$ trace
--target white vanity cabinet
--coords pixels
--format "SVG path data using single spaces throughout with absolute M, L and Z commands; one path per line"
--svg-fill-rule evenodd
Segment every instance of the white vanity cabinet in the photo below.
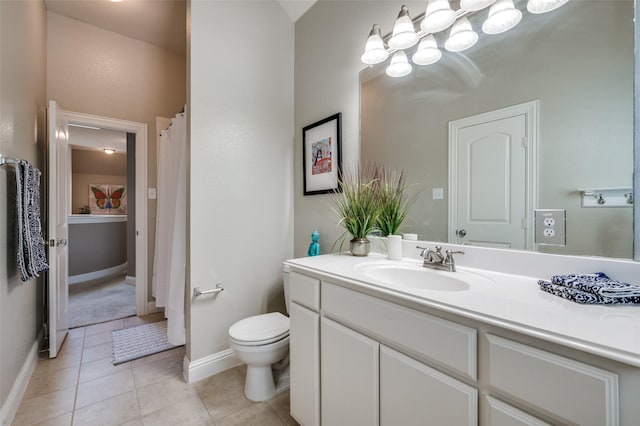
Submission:
M 343 281 L 335 275 L 297 269 L 292 264 L 291 295 L 291 414 L 303 425 L 364 425 L 533 426 L 572 424 L 586 426 L 637 426 L 640 422 L 640 406 L 636 403 L 640 390 L 640 369 L 492 325 L 428 307 L 347 279 Z

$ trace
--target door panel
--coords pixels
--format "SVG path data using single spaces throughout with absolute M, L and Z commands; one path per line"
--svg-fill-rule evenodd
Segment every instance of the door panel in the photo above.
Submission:
M 68 143 L 68 124 L 55 101 L 49 101 L 48 116 L 48 202 L 49 262 L 50 268 L 48 276 L 49 338 L 49 355 L 51 359 L 57 356 L 68 330 L 68 224 L 70 183 L 68 180 L 70 164 L 70 153 Z
M 464 229 L 467 233 L 457 233 L 455 243 L 491 247 L 524 249 L 526 245 L 525 222 L 526 215 L 527 163 L 525 144 L 526 128 L 526 115 L 520 114 L 514 116 L 463 127 L 457 130 L 457 186 L 454 190 L 458 207 L 456 229 Z

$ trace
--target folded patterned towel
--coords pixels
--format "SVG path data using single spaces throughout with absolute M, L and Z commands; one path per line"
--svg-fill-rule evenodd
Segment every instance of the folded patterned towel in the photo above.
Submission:
M 553 283 L 545 280 L 539 280 L 538 284 L 541 290 L 572 301 L 583 304 L 640 304 L 640 297 L 636 296 L 632 297 L 619 297 L 613 298 L 600 295 L 570 287 Z
M 611 298 L 640 297 L 640 286 L 626 283 L 610 279 L 607 275 L 601 272 L 590 274 L 582 274 L 556 275 L 552 277 L 551 282 L 557 285 L 561 285 L 597 295 Z

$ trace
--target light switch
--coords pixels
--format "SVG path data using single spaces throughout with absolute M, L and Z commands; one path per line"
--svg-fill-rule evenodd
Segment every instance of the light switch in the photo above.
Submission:
M 157 192 L 156 188 L 148 188 L 148 199 L 156 199 L 157 197 Z
M 439 199 L 443 199 L 444 197 L 444 189 L 442 188 L 433 188 L 432 191 L 432 199 L 436 200 Z

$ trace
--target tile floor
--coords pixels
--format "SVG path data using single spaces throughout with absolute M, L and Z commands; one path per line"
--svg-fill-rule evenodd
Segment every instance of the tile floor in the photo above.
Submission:
M 59 356 L 55 359 L 40 359 L 34 372 L 13 423 L 14 426 L 49 425 L 92 425 L 164 425 L 212 425 L 216 426 L 247 425 L 273 426 L 298 425 L 289 414 L 289 393 L 285 392 L 266 402 L 258 403 L 247 400 L 243 395 L 244 367 L 237 367 L 193 384 L 186 384 L 181 373 L 185 347 L 178 348 L 115 366 L 111 365 L 111 330 L 162 319 L 152 315 L 144 318 L 132 317 L 70 330 Z

